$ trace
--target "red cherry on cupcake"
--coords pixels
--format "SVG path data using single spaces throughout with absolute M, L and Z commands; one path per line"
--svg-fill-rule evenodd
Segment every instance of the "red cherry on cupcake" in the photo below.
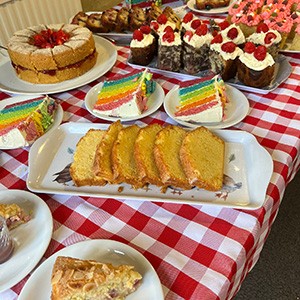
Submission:
M 164 14 L 160 14 L 162 15 L 158 16 L 157 21 L 159 24 L 166 24 L 168 20 L 166 15 Z
M 276 35 L 272 32 L 268 32 L 265 37 L 264 40 L 265 44 L 270 44 L 275 38 L 276 40 Z
M 254 57 L 259 61 L 263 61 L 265 59 L 267 52 L 266 47 L 262 45 L 260 45 L 255 49 L 254 53 Z
M 193 17 L 193 13 L 192 12 L 188 12 L 184 17 L 182 21 L 184 22 L 182 23 L 188 23 L 188 22 L 192 21 Z
M 216 34 L 218 35 L 214 35 L 216 36 L 212 39 L 211 44 L 220 43 L 222 43 L 223 39 L 221 34 Z
M 244 52 L 249 53 L 249 54 L 254 53 L 254 52 L 256 48 L 255 44 L 251 42 L 246 42 L 244 48 Z
M 232 40 L 236 38 L 238 36 L 238 32 L 237 28 L 234 27 L 230 29 L 227 34 L 228 38 L 232 39 Z
M 223 51 L 227 53 L 232 53 L 234 52 L 236 48 L 236 44 L 235 43 L 230 41 L 231 42 L 227 42 L 223 44 L 222 45 L 221 47 L 222 51 Z
M 198 28 L 201 24 L 201 21 L 199 19 L 195 19 L 197 20 L 192 21 L 191 26 L 194 30 Z
M 225 20 L 221 22 L 217 25 L 219 26 L 221 30 L 223 30 L 230 26 L 229 22 L 226 20 Z
M 133 35 L 133 39 L 135 40 L 142 41 L 143 39 L 143 34 L 140 30 L 136 29 L 138 30 L 134 30 Z
M 202 24 L 196 29 L 195 34 L 196 34 L 200 36 L 206 35 L 208 31 L 208 28 L 206 24 Z
M 171 43 L 172 42 L 175 40 L 175 35 L 173 31 L 168 31 L 164 33 L 162 37 L 162 40 L 165 42 Z
M 263 32 L 265 33 L 269 31 L 268 25 L 264 23 L 260 23 L 257 27 L 256 32 L 259 33 Z
M 147 25 L 143 25 L 140 27 L 140 31 L 145 34 L 150 34 L 151 32 L 151 28 Z

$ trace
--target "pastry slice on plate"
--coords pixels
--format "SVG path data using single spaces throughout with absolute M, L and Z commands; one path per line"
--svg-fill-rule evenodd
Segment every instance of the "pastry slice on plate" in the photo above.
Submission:
M 75 258 L 60 256 L 58 256 L 53 267 L 51 283 L 52 285 L 52 293 L 51 298 L 52 300 L 83 299 L 98 299 L 96 300 L 117 299 L 122 300 L 137 289 L 141 281 L 142 277 L 139 273 L 135 271 L 133 266 L 126 265 L 114 266 L 111 264 L 102 263 L 92 260 L 83 260 Z

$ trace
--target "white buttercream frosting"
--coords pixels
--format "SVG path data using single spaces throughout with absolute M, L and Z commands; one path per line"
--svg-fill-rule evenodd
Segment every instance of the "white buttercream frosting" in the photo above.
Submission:
M 229 60 L 229 59 L 233 60 L 237 58 L 238 57 L 243 54 L 243 51 L 238 47 L 236 47 L 234 51 L 232 53 L 224 52 L 221 48 L 221 47 L 223 43 L 215 43 L 210 45 L 210 49 L 219 53 L 225 60 Z
M 267 32 L 271 32 L 275 34 L 276 36 L 276 37 L 270 44 L 266 44 L 264 40 L 267 33 L 262 32 L 260 33 L 256 33 L 256 32 L 250 35 L 246 40 L 255 44 L 264 45 L 268 47 L 269 46 L 280 43 L 282 38 L 279 32 L 274 30 L 270 30 Z
M 191 38 L 191 40 L 186 34 L 183 38 L 183 40 L 188 44 L 194 47 L 195 48 L 199 48 L 206 44 L 208 46 L 213 38 L 212 34 L 208 33 L 208 34 L 200 36 L 196 34 L 193 34 Z
M 270 66 L 274 65 L 275 62 L 272 56 L 268 53 L 267 52 L 266 57 L 264 60 L 260 61 L 255 58 L 253 54 L 245 53 L 243 53 L 239 58 L 241 62 L 249 68 L 256 71 L 261 71 L 265 69 Z
M 152 34 L 144 34 L 143 39 L 141 41 L 135 40 L 137 39 L 132 39 L 130 45 L 130 47 L 135 48 L 142 48 L 146 47 L 150 45 L 154 42 L 154 38 Z
M 153 24 L 154 22 L 158 24 L 159 25 L 157 30 L 155 30 L 158 34 L 160 34 L 164 32 L 165 28 L 169 26 L 174 30 L 176 29 L 176 24 L 172 22 L 168 21 L 164 24 L 160 24 L 156 22 L 158 21 L 153 21 L 150 23 L 150 27 L 153 29 L 154 29 L 153 26 Z

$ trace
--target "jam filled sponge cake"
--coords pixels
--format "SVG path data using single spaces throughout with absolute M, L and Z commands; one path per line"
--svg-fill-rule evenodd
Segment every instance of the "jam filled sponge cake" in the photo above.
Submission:
M 97 57 L 93 35 L 89 29 L 81 27 L 77 25 L 67 24 L 55 24 L 51 25 L 42 25 L 34 26 L 15 32 L 8 42 L 8 52 L 13 66 L 18 77 L 23 80 L 33 83 L 42 84 L 55 83 L 74 78 L 83 74 L 89 70 L 95 65 Z
M 17 103 L 7 106 L 2 110 L 0 112 L 0 147 L 15 148 L 27 146 L 34 142 L 38 138 L 43 135 L 54 122 L 54 115 L 58 106 L 56 101 L 46 96 L 47 97 L 40 97 Z
M 146 69 L 144 70 L 135 70 L 128 74 L 124 75 L 117 75 L 109 80 L 105 81 L 101 90 L 99 93 L 97 101 L 94 106 L 93 110 L 95 113 L 117 117 L 125 118 L 137 116 L 141 115 L 141 113 L 147 110 L 148 98 L 155 90 L 156 83 L 152 80 L 152 74 Z
M 225 105 L 227 101 L 224 82 L 220 76 L 216 74 L 216 76 L 205 77 L 200 79 L 186 81 L 181 83 L 179 89 L 179 105 L 175 114 L 176 119 L 188 122 L 203 122 L 205 123 L 218 122 L 222 121 Z

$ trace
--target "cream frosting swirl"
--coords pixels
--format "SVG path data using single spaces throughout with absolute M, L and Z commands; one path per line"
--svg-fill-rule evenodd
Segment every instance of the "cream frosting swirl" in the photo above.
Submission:
M 239 58 L 240 61 L 249 68 L 256 71 L 261 71 L 265 69 L 270 66 L 274 65 L 275 63 L 275 62 L 272 56 L 268 53 L 266 55 L 265 59 L 261 61 L 256 59 L 253 54 L 247 53 L 243 53 Z

